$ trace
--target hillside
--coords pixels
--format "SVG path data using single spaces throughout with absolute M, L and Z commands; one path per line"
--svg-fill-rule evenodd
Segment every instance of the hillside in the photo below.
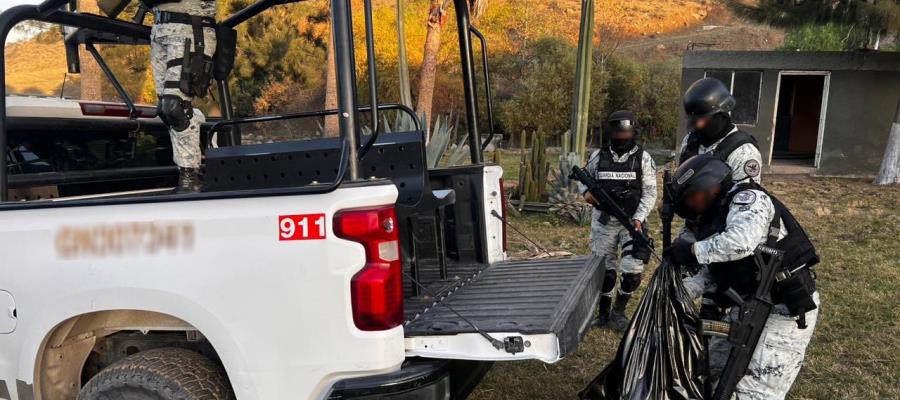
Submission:
M 19 94 L 42 95 L 59 95 L 63 80 L 66 74 L 66 62 L 61 40 L 57 42 L 48 43 L 36 40 L 7 44 L 6 49 L 6 81 L 7 91 Z M 69 90 L 71 82 L 67 82 L 66 95 L 73 95 L 78 93 L 74 90 Z
M 597 0 L 595 51 L 590 121 L 598 121 L 612 109 L 629 108 L 645 111 L 641 118 L 650 142 L 669 142 L 676 128 L 680 56 L 689 43 L 708 43 L 719 49 L 772 49 L 784 40 L 780 31 L 736 18 L 725 6 L 703 0 Z M 486 9 L 472 20 L 488 39 L 495 104 L 495 129 L 503 133 L 542 132 L 554 143 L 568 126 L 581 0 L 522 1 L 518 0 L 486 0 Z M 329 37 L 327 0 L 314 0 L 270 9 L 239 27 L 239 55 L 230 81 L 237 115 L 255 115 L 322 108 L 324 100 L 326 50 Z M 58 95 L 66 67 L 62 42 L 48 34 L 41 39 L 7 45 L 8 88 L 15 93 Z M 395 0 L 376 0 L 374 14 L 379 97 L 382 102 L 399 102 L 398 55 Z M 462 110 L 454 10 L 448 9 L 439 54 L 432 115 L 444 115 Z M 156 101 L 145 48 L 118 46 L 100 50 L 134 100 L 148 104 Z M 415 98 L 422 61 L 430 0 L 405 0 L 406 38 L 411 84 Z M 368 98 L 367 70 L 361 0 L 354 0 L 354 24 L 360 99 Z M 251 0 L 219 0 L 220 19 L 248 5 Z M 296 134 L 318 134 L 314 120 L 294 128 Z M 78 97 L 77 75 L 66 82 L 66 96 Z M 104 83 L 104 100 L 117 100 L 112 86 Z M 211 99 L 194 102 L 204 111 L 213 112 Z M 480 46 L 475 45 L 476 57 L 480 56 Z
M 722 9 L 701 1 L 679 0 L 601 0 L 596 2 L 596 18 L 600 35 L 598 40 L 606 44 L 620 42 L 638 48 L 647 43 L 654 43 L 667 34 L 688 30 L 687 37 L 693 36 L 691 28 L 708 23 L 710 12 L 725 13 Z M 488 37 L 492 54 L 498 55 L 518 52 L 531 41 L 544 37 L 557 37 L 573 44 L 577 42 L 577 36 L 581 3 L 577 0 L 557 0 L 525 3 L 511 0 L 490 0 L 486 11 L 477 24 Z M 7 44 L 7 87 L 11 92 L 25 94 L 58 95 L 66 69 L 64 52 L 60 41 L 31 41 Z M 393 0 L 376 1 L 376 32 L 378 39 L 377 52 L 380 64 L 394 64 L 397 57 L 393 29 L 395 15 Z M 423 21 L 427 13 L 428 0 L 410 0 L 406 11 L 408 48 L 411 65 L 415 68 L 421 61 L 425 32 Z M 442 60 L 455 61 L 456 46 L 446 45 L 442 47 Z M 452 41 L 455 36 L 451 11 L 448 21 L 445 41 Z M 319 0 L 310 3 L 319 3 L 316 8 L 322 7 L 324 2 Z M 78 92 L 66 90 L 68 96 Z M 360 29 L 362 18 L 356 18 Z

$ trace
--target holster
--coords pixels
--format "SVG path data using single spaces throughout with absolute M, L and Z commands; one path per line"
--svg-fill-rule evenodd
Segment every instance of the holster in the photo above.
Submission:
M 608 224 L 610 220 L 610 215 L 606 212 L 601 210 L 600 215 L 597 219 L 599 223 L 603 225 L 607 225 Z
M 176 88 L 186 95 L 193 97 L 203 97 L 208 91 L 213 72 L 213 58 L 205 54 L 205 45 L 204 28 L 216 28 L 215 21 L 210 18 L 173 12 L 155 12 L 155 23 L 178 23 L 191 25 L 193 34 L 191 38 L 185 38 L 183 57 L 171 60 L 167 63 L 167 69 L 181 65 L 181 72 L 179 81 L 165 81 L 164 88 Z
M 815 310 L 817 307 L 813 299 L 813 295 L 816 289 L 814 272 L 805 267 L 792 273 L 788 276 L 776 281 L 773 287 L 773 301 L 776 303 L 783 303 L 787 308 L 791 316 L 798 317 L 798 324 L 801 328 L 805 328 L 805 321 L 804 314 L 809 311 Z

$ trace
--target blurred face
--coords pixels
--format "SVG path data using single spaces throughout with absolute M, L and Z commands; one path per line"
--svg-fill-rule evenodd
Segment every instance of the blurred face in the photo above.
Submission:
M 690 127 L 694 130 L 699 131 L 705 128 L 710 125 L 711 116 L 706 116 L 700 117 L 695 118 L 690 121 Z
M 719 186 L 708 190 L 695 192 L 687 195 L 685 198 L 685 206 L 698 215 L 702 214 L 711 207 L 717 196 L 720 190 Z
M 619 140 L 626 141 L 634 138 L 634 130 L 629 130 L 620 129 L 613 131 L 611 135 L 611 139 L 615 140 Z

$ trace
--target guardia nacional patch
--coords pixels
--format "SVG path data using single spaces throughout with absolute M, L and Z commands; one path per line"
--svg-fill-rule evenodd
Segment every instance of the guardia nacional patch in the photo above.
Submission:
M 737 204 L 744 205 L 748 205 L 753 204 L 756 200 L 757 196 L 753 191 L 749 190 L 745 190 L 736 194 L 733 198 L 732 203 Z
M 759 175 L 761 170 L 759 162 L 755 159 L 751 159 L 744 163 L 743 169 L 746 174 L 751 177 L 755 177 Z

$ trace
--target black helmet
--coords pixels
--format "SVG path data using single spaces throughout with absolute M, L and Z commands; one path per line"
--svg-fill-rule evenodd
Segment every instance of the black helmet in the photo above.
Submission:
M 697 216 L 685 206 L 684 201 L 688 195 L 697 192 L 709 190 L 717 186 L 722 187 L 722 193 L 726 193 L 732 183 L 732 170 L 727 164 L 719 159 L 708 154 L 693 156 L 681 164 L 676 170 L 667 188 L 675 205 L 675 213 L 688 220 Z
M 627 110 L 619 110 L 610 114 L 607 119 L 607 125 L 611 131 L 626 130 L 636 131 L 637 127 L 637 122 L 635 114 L 631 111 Z
M 685 112 L 689 120 L 691 120 L 720 113 L 728 113 L 732 111 L 735 105 L 736 101 L 725 84 L 714 78 L 703 78 L 693 83 L 687 90 L 684 95 L 683 102 Z

